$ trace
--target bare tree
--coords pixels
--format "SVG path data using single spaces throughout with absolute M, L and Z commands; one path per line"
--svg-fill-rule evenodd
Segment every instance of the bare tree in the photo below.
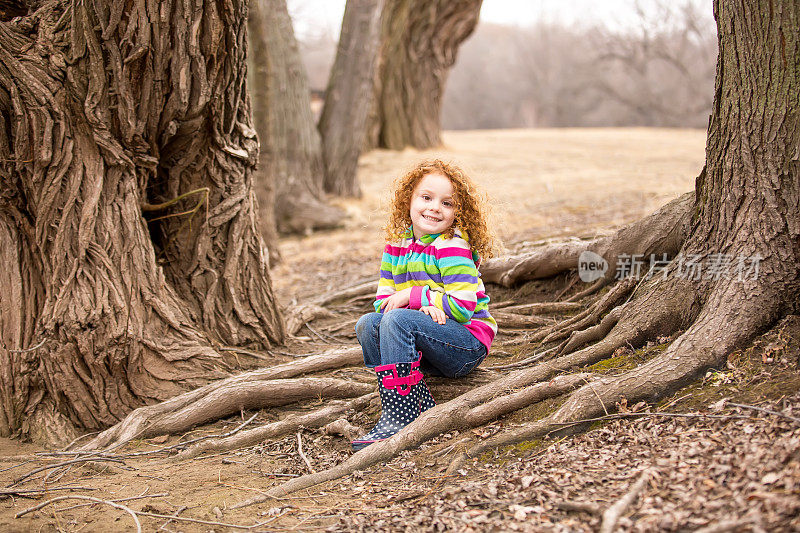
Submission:
M 620 106 L 624 114 L 630 116 L 627 123 L 632 125 L 705 127 L 712 102 L 712 84 L 716 46 L 710 31 L 706 31 L 697 3 L 691 0 L 680 3 L 655 2 L 647 12 L 637 0 L 634 4 L 638 20 L 635 33 L 603 31 L 595 34 L 592 39 L 596 53 L 595 61 L 597 66 L 594 89 Z
M 264 345 L 283 342 L 283 322 L 274 301 L 262 241 L 255 227 L 252 177 L 258 149 L 245 83 L 247 3 L 235 0 L 224 5 L 165 1 L 154 11 L 144 3 L 119 1 L 100 3 L 49 0 L 36 3 L 35 13 L 23 3 L 0 12 L 0 240 L 4 267 L 0 276 L 0 435 L 44 430 L 65 437 L 71 424 L 88 429 L 108 426 L 141 404 L 163 399 L 219 375 L 225 366 L 215 344 Z
M 266 87 L 253 88 L 261 100 L 264 90 L 266 99 L 257 103 L 260 118 L 263 110 L 263 121 L 259 119 L 258 128 L 264 130 L 260 138 L 264 165 L 264 174 L 274 186 L 274 212 L 278 230 L 287 233 L 308 231 L 339 226 L 345 212 L 326 203 L 323 188 L 325 170 L 321 141 L 310 106 L 310 92 L 285 0 L 254 0 L 253 15 L 250 26 L 254 31 L 253 39 L 263 40 L 263 45 L 254 47 L 254 63 L 257 69 L 266 68 Z M 264 78 L 260 76 L 254 83 L 260 83 Z
M 380 21 L 384 0 L 348 0 L 343 19 L 336 59 L 331 72 L 319 126 L 323 141 L 325 168 L 325 191 L 338 195 L 359 197 L 361 193 L 356 174 L 357 164 L 366 132 L 368 115 L 373 99 L 373 79 L 378 52 Z
M 440 125 L 441 101 L 449 69 L 454 64 L 459 45 L 471 34 L 477 23 L 482 0 L 387 0 L 382 20 L 380 57 L 375 90 L 376 99 L 368 131 L 367 146 L 402 150 L 406 146 L 425 148 L 440 145 Z
M 679 3 L 649 2 L 647 10 L 631 1 L 637 15 L 633 23 L 619 27 L 595 26 L 569 26 L 562 22 L 538 21 L 529 27 L 502 26 L 480 23 L 473 36 L 460 48 L 458 61 L 452 69 L 444 97 L 442 125 L 447 129 L 585 126 L 638 126 L 707 127 L 713 93 L 716 42 L 710 9 L 705 13 L 705 0 L 685 0 Z

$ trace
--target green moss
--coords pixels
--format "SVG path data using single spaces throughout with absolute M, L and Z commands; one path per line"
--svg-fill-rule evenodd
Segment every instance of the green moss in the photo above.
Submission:
M 628 370 L 635 368 L 652 357 L 661 353 L 668 347 L 668 343 L 665 343 L 643 348 L 635 351 L 625 350 L 623 351 L 619 350 L 611 357 L 598 362 L 589 367 L 590 371 L 597 374 L 607 374 L 615 371 Z

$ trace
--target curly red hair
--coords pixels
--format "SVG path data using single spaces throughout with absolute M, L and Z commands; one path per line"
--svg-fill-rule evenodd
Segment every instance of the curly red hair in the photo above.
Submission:
M 472 251 L 484 259 L 494 256 L 495 238 L 488 226 L 488 200 L 485 194 L 479 190 L 472 181 L 458 166 L 436 159 L 429 161 L 424 161 L 408 172 L 395 180 L 394 184 L 388 224 L 384 227 L 387 242 L 396 241 L 404 237 L 412 223 L 410 215 L 410 205 L 414 190 L 424 176 L 433 173 L 439 173 L 450 179 L 454 192 L 455 218 L 452 226 L 442 234 L 447 238 L 452 238 L 456 227 L 465 235 Z

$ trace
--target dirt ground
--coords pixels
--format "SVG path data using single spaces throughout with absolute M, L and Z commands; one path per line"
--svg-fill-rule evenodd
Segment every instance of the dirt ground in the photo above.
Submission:
M 143 531 L 287 531 L 510 531 L 597 531 L 602 512 L 627 492 L 645 470 L 648 480 L 618 525 L 625 531 L 800 531 L 800 350 L 800 319 L 790 316 L 749 349 L 731 356 L 728 367 L 708 373 L 703 380 L 652 406 L 620 406 L 631 417 L 595 425 L 590 431 L 574 436 L 556 435 L 475 458 L 450 478 L 443 476 L 455 450 L 466 442 L 477 442 L 538 413 L 527 409 L 475 430 L 446 434 L 383 465 L 282 498 L 234 511 L 230 507 L 290 478 L 337 464 L 352 454 L 347 439 L 312 429 L 237 451 L 179 461 L 165 453 L 147 454 L 201 435 L 226 433 L 254 414 L 246 412 L 181 435 L 135 441 L 119 451 L 119 459 L 60 466 L 68 458 L 41 454 L 47 451 L 32 444 L 0 438 L 0 531 L 135 531 L 134 519 L 123 509 L 76 499 L 60 501 L 15 519 L 15 514 L 58 496 L 77 495 L 111 500 L 140 513 Z M 644 215 L 692 188 L 703 163 L 705 132 L 692 130 L 624 129 L 446 132 L 444 149 L 434 151 L 370 152 L 360 162 L 363 198 L 338 202 L 350 215 L 339 230 L 282 240 L 280 250 L 284 261 L 272 270 L 277 295 L 287 310 L 317 294 L 374 277 L 382 242 L 379 234 L 389 182 L 422 158 L 439 157 L 461 164 L 492 196 L 498 232 L 510 250 L 524 241 L 605 233 Z M 355 343 L 351 322 L 364 310 L 352 306 L 308 329 L 274 353 L 279 361 Z M 590 368 L 596 372 L 618 372 L 663 350 L 669 338 Z M 492 297 L 551 297 L 564 280 L 531 284 L 516 292 L 489 287 Z M 508 348 L 503 336 L 483 366 L 499 365 L 526 354 Z M 437 401 L 445 401 L 464 389 L 434 378 L 429 381 Z M 377 404 L 347 418 L 365 429 L 377 418 Z M 286 415 L 286 411 L 264 409 L 251 424 L 274 421 Z M 366 381 L 373 379 L 365 369 L 353 368 L 333 372 Z M 295 409 L 314 409 L 317 401 Z M 175 515 L 195 522 L 168 519 Z

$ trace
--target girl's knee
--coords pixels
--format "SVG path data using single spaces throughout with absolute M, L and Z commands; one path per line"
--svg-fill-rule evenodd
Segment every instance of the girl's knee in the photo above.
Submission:
M 381 321 L 381 324 L 393 325 L 393 326 L 406 324 L 411 316 L 416 315 L 417 312 L 404 308 L 397 308 L 385 312 Z
M 355 329 L 357 338 L 360 339 L 367 335 L 372 335 L 377 325 L 381 320 L 380 314 L 376 313 L 370 313 L 360 317 L 356 324 Z

